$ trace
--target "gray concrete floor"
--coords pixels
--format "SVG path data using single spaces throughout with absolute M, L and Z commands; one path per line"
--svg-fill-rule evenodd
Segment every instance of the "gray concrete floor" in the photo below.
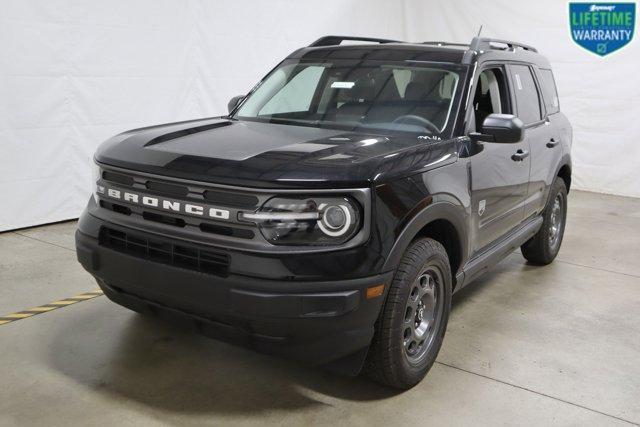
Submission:
M 411 422 L 415 425 L 514 425 L 626 425 L 640 422 L 640 200 L 573 191 L 570 196 L 570 214 L 563 247 L 555 263 L 546 267 L 530 266 L 515 252 L 494 270 L 456 296 L 447 335 L 437 363 L 422 384 L 405 393 L 396 393 L 363 379 L 344 378 L 258 354 L 186 332 L 166 323 L 134 314 L 100 297 L 41 315 L 0 326 L 0 425 L 221 425 L 296 425 L 307 424 L 392 425 Z M 0 314 L 7 314 L 95 289 L 95 284 L 76 262 L 73 241 L 75 223 L 71 222 L 0 234 Z

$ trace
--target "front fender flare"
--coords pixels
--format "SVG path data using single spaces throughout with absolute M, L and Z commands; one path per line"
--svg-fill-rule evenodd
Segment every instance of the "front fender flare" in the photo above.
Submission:
M 448 202 L 443 201 L 434 203 L 419 211 L 408 220 L 396 240 L 387 258 L 383 267 L 383 271 L 395 270 L 398 266 L 403 255 L 411 243 L 424 227 L 435 220 L 445 220 L 452 224 L 457 233 L 460 258 L 460 267 L 464 264 L 468 256 L 468 234 L 467 230 L 465 209 L 461 206 Z M 458 272 L 452 270 L 452 274 L 456 277 Z

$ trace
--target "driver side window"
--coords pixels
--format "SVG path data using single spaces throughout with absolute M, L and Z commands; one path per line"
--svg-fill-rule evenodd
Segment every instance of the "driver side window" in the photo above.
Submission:
M 475 125 L 476 131 L 481 132 L 481 127 L 484 120 L 487 116 L 493 113 L 511 114 L 512 112 L 505 74 L 502 68 L 490 68 L 482 71 L 479 77 L 473 102 Z

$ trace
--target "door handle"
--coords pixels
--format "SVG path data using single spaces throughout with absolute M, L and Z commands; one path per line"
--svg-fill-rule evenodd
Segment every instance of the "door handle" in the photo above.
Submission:
M 553 148 L 559 144 L 559 141 L 558 141 L 553 138 L 552 137 L 546 145 L 547 148 Z
M 527 150 L 518 149 L 517 152 L 512 155 L 511 158 L 514 161 L 522 161 L 530 155 L 529 151 Z

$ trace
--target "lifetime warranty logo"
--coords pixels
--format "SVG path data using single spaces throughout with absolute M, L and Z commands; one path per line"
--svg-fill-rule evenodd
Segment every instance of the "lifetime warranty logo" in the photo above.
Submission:
M 569 3 L 569 16 L 572 39 L 579 45 L 588 50 L 601 56 L 607 55 L 621 48 L 629 43 L 633 37 L 635 25 L 636 3 Z

